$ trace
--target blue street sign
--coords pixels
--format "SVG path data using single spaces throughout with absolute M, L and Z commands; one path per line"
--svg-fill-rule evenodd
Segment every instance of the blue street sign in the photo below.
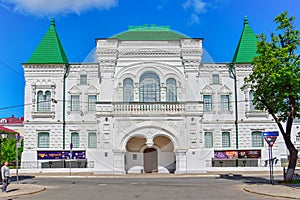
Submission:
M 268 132 L 262 132 L 262 136 L 265 137 L 278 137 L 279 136 L 279 132 L 277 131 L 272 131 Z

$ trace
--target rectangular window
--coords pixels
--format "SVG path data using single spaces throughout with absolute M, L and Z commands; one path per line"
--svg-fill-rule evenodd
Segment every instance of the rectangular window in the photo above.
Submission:
M 219 78 L 219 74 L 213 74 L 212 77 L 212 84 L 219 84 L 220 82 Z
M 92 132 L 93 133 L 88 133 L 88 148 L 97 148 L 97 137 L 96 133 Z
M 133 154 L 133 160 L 137 160 L 137 154 Z
M 78 95 L 71 95 L 71 111 L 79 111 L 80 109 L 80 96 Z
M 230 132 L 222 132 L 222 146 L 223 148 L 230 147 Z
M 75 132 L 74 132 L 72 133 L 71 134 L 71 142 L 73 146 L 73 148 L 79 148 L 80 146 L 79 133 Z
M 96 107 L 97 95 L 88 95 L 88 111 L 96 111 Z
M 253 92 L 249 92 L 249 103 L 250 107 L 249 105 L 251 111 L 256 110 L 254 105 L 253 102 Z
M 252 143 L 252 147 L 263 147 L 263 145 L 264 141 L 262 136 L 262 132 L 258 131 L 254 131 L 256 132 L 252 132 L 251 135 Z
M 47 132 L 42 132 L 38 133 L 38 148 L 49 148 L 50 146 L 50 140 L 49 133 Z
M 205 132 L 204 136 L 205 134 L 205 148 L 212 148 L 213 146 L 213 133 L 211 132 Z
M 221 100 L 220 105 L 221 112 L 222 111 L 228 111 L 230 110 L 230 106 L 229 95 L 221 95 L 220 100 Z
M 211 111 L 212 109 L 212 95 L 203 95 L 203 110 L 206 111 Z
M 82 75 L 84 74 L 80 75 L 80 85 L 87 85 L 87 75 Z

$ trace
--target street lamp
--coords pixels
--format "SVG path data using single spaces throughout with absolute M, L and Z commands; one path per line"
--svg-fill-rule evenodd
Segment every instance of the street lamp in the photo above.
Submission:
M 2 161 L 2 141 L 3 141 L 7 138 L 8 134 L 8 133 L 4 131 L 5 132 L 0 132 L 1 135 L 0 140 L 0 164 Z

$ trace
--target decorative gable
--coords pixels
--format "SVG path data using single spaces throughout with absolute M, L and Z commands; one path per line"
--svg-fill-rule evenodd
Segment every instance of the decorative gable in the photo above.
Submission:
M 81 94 L 81 92 L 79 88 L 75 85 L 69 90 L 70 95 L 71 94 Z
M 206 94 L 212 94 L 213 92 L 212 88 L 208 85 L 207 85 L 203 88 L 201 93 Z
M 231 90 L 229 89 L 230 88 L 225 85 L 224 85 L 220 88 L 219 93 L 224 94 L 232 94 Z
M 86 90 L 86 92 L 84 93 L 89 94 L 97 94 L 98 92 L 97 88 L 92 85 Z

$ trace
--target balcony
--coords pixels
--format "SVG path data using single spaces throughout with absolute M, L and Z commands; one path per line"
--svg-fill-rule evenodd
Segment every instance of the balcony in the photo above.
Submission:
M 148 115 L 185 115 L 203 115 L 203 106 L 202 102 L 196 101 L 191 102 L 97 102 L 97 115 L 112 115 L 110 114 L 119 115 Z

